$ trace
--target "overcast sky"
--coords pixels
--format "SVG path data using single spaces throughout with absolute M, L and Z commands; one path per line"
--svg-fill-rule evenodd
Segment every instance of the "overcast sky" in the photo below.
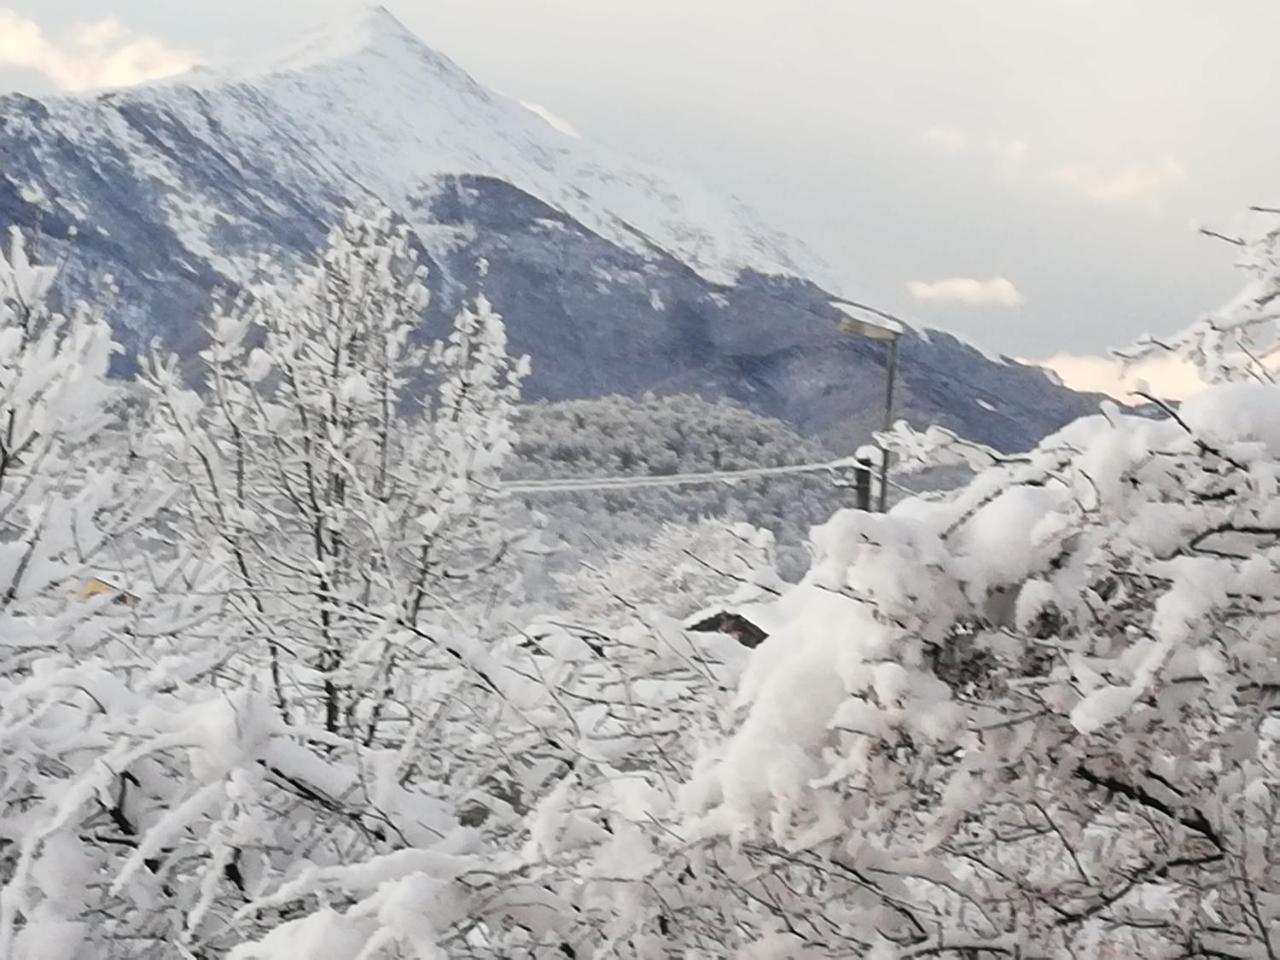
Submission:
M 1273 67 L 1280 9 L 1274 0 L 642 0 L 388 0 L 387 7 L 424 39 L 492 87 L 555 112 L 585 136 L 669 167 L 682 168 L 743 199 L 833 263 L 846 293 L 969 337 L 988 349 L 1024 357 L 1100 353 L 1145 331 L 1171 332 L 1235 292 L 1230 247 L 1197 236 L 1193 221 L 1233 233 L 1258 227 L 1242 213 L 1248 205 L 1280 201 L 1279 72 Z M 218 0 L 20 0 L 0 9 L 0 89 L 74 89 L 171 72 L 191 62 L 264 54 L 348 5 L 344 0 Z

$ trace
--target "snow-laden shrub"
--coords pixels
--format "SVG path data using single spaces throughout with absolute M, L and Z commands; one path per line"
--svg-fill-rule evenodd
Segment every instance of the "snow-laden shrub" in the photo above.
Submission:
M 1211 949 L 1239 957 L 1274 935 L 1278 724 L 1271 717 L 1272 690 L 1280 679 L 1280 577 L 1280 387 L 1226 384 L 1184 404 L 1179 417 L 1156 422 L 1110 412 L 1072 424 L 1019 463 L 989 468 L 953 499 L 903 502 L 886 517 L 844 512 L 815 533 L 816 561 L 804 583 L 777 604 L 783 625 L 753 659 L 738 693 L 742 719 L 690 785 L 686 840 L 713 843 L 722 890 L 742 889 L 741 908 L 761 938 L 787 931 L 792 945 L 834 944 L 890 956 L 987 950 L 990 954 L 1172 956 Z
M 1280 226 L 1274 226 L 1253 242 L 1209 232 L 1213 236 L 1236 244 L 1240 250 L 1237 265 L 1248 279 L 1236 297 L 1170 338 L 1144 337 L 1138 344 L 1116 353 L 1123 359 L 1135 362 L 1167 356 L 1186 361 L 1195 366 L 1206 383 L 1250 381 L 1276 383 L 1277 355 L 1280 350 Z M 1273 219 L 1280 211 L 1268 208 L 1253 208 Z
M 501 610 L 502 580 L 490 579 L 514 538 L 500 523 L 495 479 L 511 440 L 509 420 L 523 366 L 507 358 L 502 323 L 482 301 L 459 317 L 450 339 L 426 351 L 408 337 L 424 294 L 405 234 L 379 215 L 347 220 L 313 268 L 285 287 L 259 290 L 213 322 L 205 392 L 188 390 L 171 360 L 153 360 L 146 386 L 152 403 L 128 438 L 104 436 L 110 333 L 88 309 L 58 317 L 42 305 L 52 274 L 26 264 L 19 246 L 0 271 L 0 443 L 0 507 L 6 520 L 0 550 L 10 558 L 0 623 L 0 956 L 22 959 L 433 955 L 485 928 L 522 930 L 508 904 L 489 905 L 484 890 L 529 807 L 519 797 L 564 774 L 566 748 L 532 718 L 530 684 L 506 667 L 522 641 L 485 627 Z M 128 568 L 119 585 L 132 594 L 80 599 L 79 590 L 103 557 Z M 426 362 L 436 371 L 437 392 L 428 406 L 403 391 L 409 374 Z
M 142 742 L 197 747 L 177 734 L 166 718 L 188 707 L 173 689 L 206 662 L 187 645 L 204 620 L 199 597 L 154 605 L 145 620 L 123 603 L 117 588 L 136 588 L 146 574 L 161 582 L 173 573 L 140 557 L 138 545 L 152 517 L 174 492 L 142 462 L 129 456 L 128 433 L 120 427 L 120 389 L 105 380 L 114 345 L 103 317 L 79 302 L 60 313 L 48 307 L 57 269 L 30 263 L 21 236 L 14 230 L 10 249 L 0 257 L 0 957 L 72 958 L 90 955 L 94 931 L 137 947 L 113 921 L 118 872 L 148 860 L 135 814 L 150 805 L 152 775 Z M 85 589 L 112 571 L 96 596 Z
M 751 595 L 776 594 L 784 586 L 777 576 L 772 533 L 744 523 L 729 525 L 712 519 L 693 524 L 662 524 L 645 544 L 616 547 L 601 557 L 554 576 L 564 603 L 564 612 L 581 622 L 605 628 L 634 620 L 638 612 L 655 611 L 683 620 L 716 600 L 739 602 L 742 588 L 754 588 Z
M 1023 456 L 1007 457 L 937 434 L 895 433 L 899 455 L 925 456 L 933 448 L 980 471 L 966 487 L 948 496 L 905 500 L 884 516 L 843 511 L 813 533 L 814 564 L 804 581 L 766 609 L 771 636 L 750 658 L 724 717 L 709 726 L 672 805 L 656 812 L 629 854 L 618 855 L 615 838 L 604 861 L 646 864 L 632 890 L 625 944 L 603 937 L 613 954 L 657 958 L 674 943 L 700 957 L 1269 957 L 1280 951 L 1280 722 L 1274 714 L 1280 666 L 1280 389 L 1258 365 L 1238 360 L 1276 330 L 1274 234 L 1254 259 L 1263 263 L 1246 295 L 1217 317 L 1184 337 L 1223 382 L 1157 420 L 1124 414 L 1114 405 L 1071 425 Z
M 0 956 L 371 960 L 416 957 L 722 958 L 1269 957 L 1280 951 L 1280 725 L 1273 713 L 1280 672 L 1280 394 L 1266 367 L 1229 359 L 1260 341 L 1188 334 L 1224 383 L 1154 420 L 1107 408 L 1012 458 L 940 434 L 895 433 L 899 456 L 942 454 L 978 472 L 953 494 L 903 500 L 886 516 L 843 511 L 813 532 L 813 569 L 793 588 L 749 564 L 729 578 L 769 639 L 751 652 L 727 636 L 689 634 L 659 609 L 665 565 L 681 602 L 676 555 L 689 544 L 671 532 L 601 574 L 625 613 L 595 627 L 549 617 L 522 628 L 501 610 L 507 531 L 493 483 L 510 443 L 509 413 L 520 368 L 506 359 L 500 321 L 482 306 L 463 315 L 450 342 L 423 356 L 407 336 L 420 279 L 403 234 L 379 217 L 347 223 L 313 272 L 216 320 L 207 395 L 188 392 L 165 362 L 150 371 L 160 419 L 132 447 L 92 444 L 110 339 L 88 312 L 31 323 L 7 279 L 0 348 L 11 350 L 3 419 L 31 424 L 29 449 L 0 474 L 10 566 L 0 636 Z M 135 606 L 76 599 L 72 588 L 97 554 L 147 553 L 151 588 Z M 1275 274 L 1263 240 L 1250 293 L 1214 320 L 1214 329 L 1267 335 Z M 403 393 L 406 364 L 434 363 L 442 386 L 426 411 Z M 90 395 L 70 385 L 88 370 Z

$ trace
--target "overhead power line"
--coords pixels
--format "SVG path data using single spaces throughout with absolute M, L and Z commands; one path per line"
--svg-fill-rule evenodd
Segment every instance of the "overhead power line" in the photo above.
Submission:
M 533 495 L 545 493 L 626 490 L 654 487 L 669 487 L 721 483 L 731 484 L 754 479 L 823 472 L 834 474 L 866 468 L 852 457 L 827 462 L 752 468 L 724 471 L 664 475 L 603 477 L 505 481 L 500 484 L 504 492 L 521 495 Z M 893 486 L 903 489 L 900 485 L 890 482 Z

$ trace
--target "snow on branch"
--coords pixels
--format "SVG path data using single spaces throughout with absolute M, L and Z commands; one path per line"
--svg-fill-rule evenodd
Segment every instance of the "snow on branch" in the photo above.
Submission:
M 0 725 L 0 957 L 395 958 L 399 957 L 668 958 L 1270 957 L 1280 951 L 1280 726 L 1273 715 L 1280 663 L 1280 390 L 1267 375 L 1275 236 L 1250 249 L 1250 289 L 1209 324 L 1172 339 L 1224 382 L 1156 418 L 1127 415 L 1111 404 L 1013 458 L 942 431 L 897 427 L 880 439 L 900 463 L 949 462 L 974 476 L 948 495 L 902 499 L 887 515 L 844 510 L 811 533 L 812 567 L 797 585 L 776 577 L 772 536 L 750 528 L 666 528 L 561 583 L 574 609 L 537 612 L 522 588 L 519 531 L 498 485 L 525 363 L 509 356 L 502 320 L 483 299 L 463 310 L 443 343 L 423 345 L 417 329 L 427 290 L 408 232 L 384 211 L 348 217 L 307 270 L 214 311 L 200 384 L 188 383 L 175 358 L 149 358 L 142 401 L 119 413 L 105 377 L 110 335 L 88 307 L 61 316 L 47 307 L 48 276 L 13 252 L 0 270 Z M 751 650 L 726 632 L 683 629 L 699 608 L 752 623 Z M 121 590 L 75 589 L 101 558 L 123 571 Z

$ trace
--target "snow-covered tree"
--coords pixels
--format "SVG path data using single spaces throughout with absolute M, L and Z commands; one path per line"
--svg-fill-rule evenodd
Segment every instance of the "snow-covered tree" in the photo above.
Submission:
M 772 533 L 742 523 L 729 526 L 720 521 L 705 520 L 690 524 L 664 523 L 645 544 L 617 547 L 602 557 L 555 576 L 566 612 L 578 621 L 604 628 L 629 621 L 645 611 L 658 611 L 671 617 L 685 618 L 717 601 L 741 603 L 758 601 L 762 596 L 776 595 L 783 585 L 777 574 Z
M 202 391 L 185 385 L 175 359 L 152 358 L 145 378 L 157 415 L 150 451 L 185 495 L 166 516 L 165 533 L 185 556 L 199 558 L 206 578 L 192 587 L 224 600 L 215 637 L 220 659 L 204 679 L 230 723 L 225 759 L 200 778 L 218 799 L 195 787 L 166 801 L 174 828 L 191 835 L 209 863 L 235 864 L 239 881 L 228 883 L 203 869 L 198 904 L 217 904 L 234 915 L 191 917 L 170 930 L 214 950 L 265 935 L 260 953 L 245 945 L 238 956 L 269 956 L 311 934 L 369 948 L 416 940 L 421 923 L 389 924 L 358 909 L 342 919 L 307 905 L 358 903 L 382 881 L 410 874 L 414 885 L 446 883 L 462 868 L 448 860 L 476 842 L 463 820 L 480 808 L 502 750 L 485 732 L 485 716 L 509 709 L 494 673 L 485 622 L 496 618 L 511 573 L 502 565 L 516 535 L 501 525 L 497 475 L 512 440 L 510 414 L 526 364 L 506 357 L 504 325 L 483 299 L 461 313 L 445 342 L 422 347 L 414 337 L 427 294 L 408 232 L 380 213 L 347 217 L 315 264 L 291 282 L 255 289 L 212 318 Z M 429 369 L 436 393 L 430 400 L 409 391 Z M 419 874 L 428 850 L 439 868 L 429 881 Z M 268 933 L 290 918 L 289 933 Z M 400 866 L 375 867 L 386 856 Z
M 1273 957 L 1280 951 L 1280 729 L 1273 713 L 1280 667 L 1280 388 L 1266 382 L 1221 384 L 1158 419 L 1128 415 L 1113 406 L 1070 426 L 1024 455 L 1010 458 L 942 433 L 893 435 L 900 454 L 931 452 L 979 471 L 970 484 L 950 495 L 905 500 L 886 515 L 843 512 L 813 534 L 815 561 L 804 582 L 764 609 L 771 637 L 744 664 L 708 651 L 718 666 L 667 673 L 633 659 L 625 695 L 602 686 L 597 708 L 635 723 L 605 767 L 576 769 L 531 821 L 547 874 L 578 912 L 565 911 L 560 933 L 583 956 L 877 957 Z M 671 743 L 620 706 L 669 702 L 687 736 Z M 1264 311 L 1277 274 L 1272 268 L 1224 318 Z M 1207 370 L 1240 371 L 1237 341 L 1205 348 Z
M 103 442 L 102 395 L 111 338 L 87 310 L 60 318 L 42 305 L 50 274 L 27 266 L 19 248 L 6 263 L 3 323 L 8 464 L 4 485 L 11 569 L 0 662 L 0 955 L 25 960 L 87 957 L 418 957 L 475 939 L 477 928 L 521 931 L 506 904 L 489 910 L 481 894 L 503 843 L 522 823 L 504 792 L 524 754 L 513 734 L 560 757 L 566 748 L 525 718 L 502 656 L 523 638 L 492 637 L 482 627 L 492 585 L 479 586 L 512 537 L 496 525 L 496 474 L 510 441 L 507 412 L 515 397 L 522 366 L 506 359 L 501 322 L 483 302 L 462 314 L 449 340 L 427 351 L 413 346 L 409 335 L 424 293 L 404 235 L 382 217 L 344 223 L 317 267 L 283 290 L 266 291 L 214 320 L 204 394 L 185 389 L 172 362 L 154 361 L 148 382 L 155 419 L 126 442 Z M 152 580 L 127 604 L 77 599 L 82 569 L 109 548 Z M 422 361 L 432 365 L 438 397 L 428 409 L 404 392 L 408 373 Z
M 1252 241 L 1205 230 L 1207 234 L 1235 245 L 1239 251 L 1238 267 L 1249 277 L 1238 295 L 1218 309 L 1210 312 L 1172 338 L 1144 337 L 1137 345 L 1116 352 L 1124 361 L 1135 362 L 1171 355 L 1192 364 L 1206 383 L 1245 381 L 1275 383 L 1280 349 L 1280 226 L 1274 226 Z M 1254 208 L 1254 212 L 1275 220 L 1280 211 L 1272 208 Z
M 164 578 L 161 565 L 147 563 L 139 549 L 152 516 L 172 493 L 130 453 L 122 390 L 105 379 L 115 346 L 102 315 L 80 302 L 58 312 L 49 303 L 59 270 L 31 263 L 24 241 L 15 229 L 8 252 L 0 255 L 0 556 L 0 821 L 0 957 L 57 958 L 113 955 L 106 942 L 129 933 L 113 923 L 114 894 L 109 891 L 117 870 L 132 859 L 146 860 L 134 815 L 138 776 L 124 759 L 138 746 L 137 727 L 151 740 L 172 734 L 156 716 L 137 716 L 160 704 L 130 690 L 130 678 L 139 677 L 146 692 L 156 692 L 183 672 L 164 665 L 177 646 L 174 629 L 179 620 L 194 630 L 200 622 L 198 604 L 181 603 L 143 619 L 125 602 L 148 573 Z M 96 949 L 88 945 L 96 929 L 103 936 Z M 180 658 L 186 670 L 196 662 Z
M 461 313 L 447 341 L 428 348 L 413 339 L 428 295 L 407 233 L 382 212 L 366 218 L 353 215 L 331 234 L 325 253 L 292 284 L 262 287 L 213 318 L 209 331 L 207 400 L 182 384 L 175 359 L 152 362 L 149 378 L 160 408 L 159 445 L 191 497 L 173 527 L 191 546 L 213 545 L 226 572 L 225 587 L 238 615 L 244 642 L 256 645 L 270 669 L 273 696 L 283 719 L 302 711 L 334 734 L 376 738 L 378 726 L 386 721 L 388 677 L 400 666 L 437 642 L 429 635 L 451 617 L 445 632 L 467 634 L 474 628 L 456 613 L 465 585 L 504 556 L 511 538 L 498 522 L 498 471 L 511 443 L 510 410 L 517 396 L 524 363 L 507 360 L 503 325 L 484 300 Z M 434 403 L 407 389 L 429 367 L 438 383 Z
M 114 346 L 106 323 L 81 303 L 62 313 L 50 309 L 48 295 L 58 268 L 31 264 L 22 235 L 14 228 L 7 256 L 0 251 L 0 517 L 5 545 L 0 600 L 7 608 L 43 594 L 50 588 L 73 580 L 87 563 L 107 561 L 101 554 L 110 546 L 112 520 L 124 510 L 117 504 L 116 472 L 103 465 L 109 454 L 97 440 L 109 422 L 107 407 L 113 395 L 104 378 Z
M 900 501 L 887 515 L 843 511 L 812 533 L 813 568 L 794 588 L 767 574 L 768 537 L 669 529 L 586 576 L 614 600 L 526 623 L 507 604 L 511 543 L 498 486 L 522 366 L 507 359 L 501 322 L 482 301 L 461 315 L 446 342 L 423 348 L 412 334 L 426 294 L 408 235 L 379 213 L 343 223 L 315 265 L 290 283 L 255 291 L 213 318 L 202 389 L 188 388 L 173 362 L 153 358 L 146 378 L 156 420 L 106 443 L 108 331 L 86 308 L 58 315 L 43 305 L 51 274 L 28 264 L 19 244 L 0 266 L 0 550 L 6 558 L 0 618 L 0 956 L 20 958 L 528 958 L 1145 957 L 1273 958 L 1280 950 L 1280 627 L 1280 388 L 1271 383 L 1266 343 L 1279 279 L 1272 234 L 1251 253 L 1247 295 L 1176 341 L 1224 383 L 1154 419 L 1108 407 L 1013 457 L 938 431 L 892 433 L 896 461 L 939 459 L 977 474 L 962 490 Z M 696 594 L 725 586 L 770 636 L 759 648 L 680 628 Z M 102 556 L 149 571 L 136 604 L 78 600 L 75 591 Z M 409 387 L 424 366 L 435 386 L 427 399 Z

